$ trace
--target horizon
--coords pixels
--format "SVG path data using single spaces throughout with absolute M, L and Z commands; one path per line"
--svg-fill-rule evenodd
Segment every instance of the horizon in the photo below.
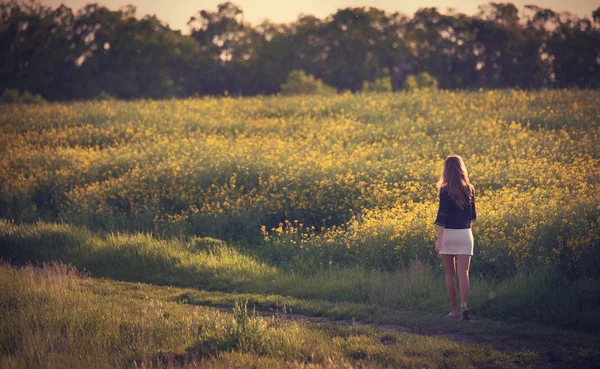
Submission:
M 450 9 L 469 15 L 475 15 L 479 6 L 490 3 L 490 1 L 483 1 L 469 0 L 465 1 L 451 0 L 440 0 L 425 2 L 411 0 L 401 3 L 391 0 L 373 0 L 369 1 L 353 0 L 327 0 L 323 1 L 311 0 L 293 4 L 285 3 L 275 0 L 239 0 L 231 2 L 242 9 L 245 21 L 255 25 L 267 20 L 276 23 L 289 23 L 297 20 L 300 15 L 312 15 L 320 18 L 324 18 L 334 13 L 339 9 L 350 7 L 372 7 L 384 10 L 388 12 L 397 12 L 411 16 L 420 8 L 435 7 L 444 12 Z M 154 15 L 174 30 L 179 30 L 185 34 L 189 33 L 188 20 L 201 10 L 216 11 L 217 5 L 226 2 L 221 0 L 204 0 L 197 3 L 180 0 L 173 0 L 169 2 L 134 0 L 101 0 L 97 1 L 77 0 L 43 0 L 41 4 L 55 8 L 62 4 L 76 11 L 86 5 L 94 2 L 111 10 L 115 10 L 130 4 L 136 6 L 136 17 L 140 18 L 149 15 Z M 521 0 L 508 2 L 515 5 L 520 11 L 528 4 L 551 9 L 557 12 L 569 12 L 581 18 L 586 17 L 591 18 L 592 11 L 596 9 L 600 4 L 593 5 L 589 0 L 574 0 L 569 2 L 567 8 L 565 2 L 558 0 L 540 0 L 535 2 Z

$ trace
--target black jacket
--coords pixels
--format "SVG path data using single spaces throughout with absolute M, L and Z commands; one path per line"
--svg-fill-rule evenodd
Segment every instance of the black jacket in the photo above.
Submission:
M 446 190 L 443 187 L 439 196 L 439 207 L 435 223 L 436 224 L 445 228 L 452 229 L 463 229 L 471 227 L 471 222 L 476 220 L 475 198 L 474 194 L 468 202 L 468 205 L 463 208 L 465 209 L 460 209 L 449 196 Z

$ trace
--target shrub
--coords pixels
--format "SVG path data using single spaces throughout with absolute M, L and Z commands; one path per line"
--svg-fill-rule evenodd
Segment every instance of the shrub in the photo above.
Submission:
M 32 104 L 41 104 L 46 102 L 46 101 L 40 94 L 36 94 L 34 95 L 27 91 L 26 91 L 21 95 L 20 100 L 21 103 Z
M 391 77 L 386 76 L 384 77 L 378 78 L 373 81 L 363 81 L 362 92 L 392 92 L 392 84 Z
M 260 351 L 264 343 L 263 341 L 264 331 L 265 327 L 257 316 L 256 310 L 250 315 L 247 308 L 248 300 L 242 301 L 236 300 L 233 307 L 232 314 L 234 319 L 227 328 L 227 340 L 229 345 L 244 352 L 253 351 Z
M 311 95 L 326 95 L 333 94 L 336 92 L 335 88 L 327 85 L 321 80 L 301 70 L 292 70 L 289 74 L 284 84 L 281 85 L 281 94 L 286 95 L 298 95 L 302 94 Z
M 5 89 L 2 94 L 0 98 L 0 100 L 4 103 L 13 103 L 18 102 L 19 98 L 19 91 L 15 89 Z
M 416 77 L 419 88 L 426 89 L 437 89 L 438 87 L 438 83 L 437 79 L 426 72 L 422 72 Z
M 404 86 L 404 90 L 409 91 L 413 91 L 418 89 L 418 84 L 417 80 L 414 75 L 409 75 L 405 81 Z
M 103 90 L 101 90 L 99 94 L 96 96 L 95 100 L 102 101 L 112 101 L 116 99 L 110 94 Z
M 409 91 L 413 91 L 421 89 L 428 90 L 434 90 L 438 88 L 438 83 L 437 79 L 426 72 L 423 72 L 417 75 L 412 75 L 408 76 L 404 84 L 404 90 Z
M 41 104 L 47 102 L 41 95 L 37 94 L 34 95 L 27 91 L 20 95 L 19 91 L 16 89 L 5 89 L 0 97 L 0 101 L 3 103 L 14 103 L 37 104 Z

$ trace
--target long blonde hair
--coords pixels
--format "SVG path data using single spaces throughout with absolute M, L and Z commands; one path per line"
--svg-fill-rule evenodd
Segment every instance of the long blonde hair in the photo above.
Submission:
M 474 193 L 474 187 L 470 182 L 465 164 L 461 157 L 457 155 L 451 155 L 446 158 L 441 175 L 437 183 L 438 191 L 438 195 L 442 190 L 447 191 L 449 196 L 457 206 L 461 209 L 468 205 Z

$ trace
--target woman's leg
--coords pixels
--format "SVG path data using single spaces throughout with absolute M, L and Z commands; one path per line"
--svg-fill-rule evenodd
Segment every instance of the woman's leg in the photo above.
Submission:
M 455 272 L 456 274 L 455 263 L 455 256 L 442 254 L 441 256 L 442 258 L 445 274 L 445 282 L 447 290 L 447 295 L 452 308 L 451 315 L 458 315 L 459 313 L 457 308 L 456 297 Z
M 461 311 L 467 307 L 468 294 L 469 286 L 469 271 L 471 256 L 469 255 L 457 255 L 457 270 L 459 281 L 459 286 L 461 302 Z

